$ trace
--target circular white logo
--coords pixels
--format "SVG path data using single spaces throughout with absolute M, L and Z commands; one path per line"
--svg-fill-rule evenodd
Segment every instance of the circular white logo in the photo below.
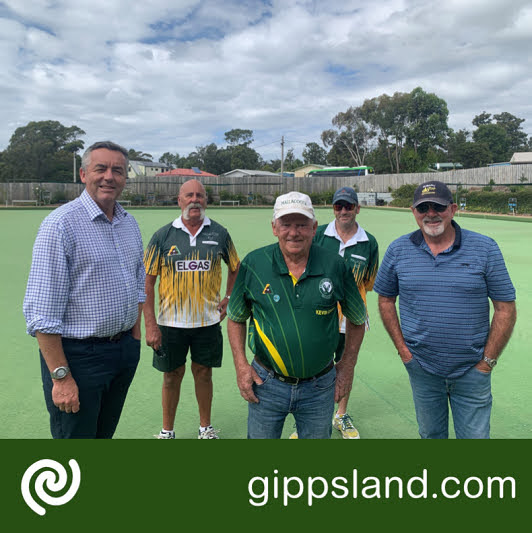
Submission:
M 333 284 L 331 280 L 327 278 L 324 278 L 320 281 L 319 286 L 319 290 L 323 298 L 330 299 L 332 295 L 333 291 Z
M 42 502 L 52 506 L 60 506 L 70 501 L 75 495 L 79 489 L 81 476 L 79 466 L 76 460 L 72 459 L 68 462 L 72 472 L 71 484 L 66 493 L 58 497 L 53 496 L 48 492 L 57 492 L 62 491 L 67 487 L 68 476 L 66 471 L 62 464 L 50 459 L 43 459 L 32 464 L 24 473 L 21 483 L 21 489 L 22 495 L 27 505 L 36 513 L 43 516 L 47 511 L 38 503 L 34 499 L 30 489 L 33 487 L 36 494 Z M 47 469 L 38 474 L 33 483 L 32 478 L 34 474 L 43 469 Z

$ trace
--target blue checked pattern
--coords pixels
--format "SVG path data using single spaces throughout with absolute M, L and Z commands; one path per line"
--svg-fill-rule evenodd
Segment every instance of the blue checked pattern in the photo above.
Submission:
M 101 337 L 110 336 L 133 327 L 138 315 L 138 304 L 145 301 L 144 285 L 143 248 L 141 236 L 136 220 L 117 203 L 113 220 L 108 219 L 85 190 L 78 198 L 53 211 L 42 223 L 34 245 L 32 263 L 23 308 L 29 334 L 34 336 L 36 331 L 71 338 Z

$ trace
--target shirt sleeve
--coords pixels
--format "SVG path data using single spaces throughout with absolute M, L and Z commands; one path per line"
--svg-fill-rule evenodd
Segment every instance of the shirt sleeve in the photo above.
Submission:
M 379 268 L 376 277 L 374 287 L 373 286 L 374 291 L 383 296 L 388 297 L 396 297 L 399 292 L 397 273 L 395 267 L 396 263 L 395 252 L 395 248 L 392 243 L 388 248 L 384 256 L 382 263 Z
M 488 260 L 486 274 L 486 278 L 489 298 L 496 301 L 514 301 L 516 298 L 516 293 L 505 264 L 505 262 L 499 247 L 495 241 L 491 240 L 491 244 L 487 259 Z
M 224 249 L 224 253 L 223 257 L 224 261 L 228 266 L 232 273 L 235 271 L 240 261 L 235 247 L 230 234 L 226 231 L 226 237 Z
M 371 242 L 371 249 L 368 264 L 366 271 L 366 275 L 364 281 L 365 290 L 370 292 L 373 288 L 379 266 L 379 256 L 378 243 L 374 238 Z
M 149 242 L 144 254 L 144 261 L 145 273 L 149 275 L 158 276 L 161 270 L 161 249 L 159 244 L 158 233 L 156 232 L 152 237 Z
M 144 303 L 146 298 L 145 289 L 145 267 L 143 261 L 143 246 L 141 233 L 137 223 L 135 222 L 136 237 L 139 249 L 137 268 L 137 279 L 138 301 L 140 303 Z
M 70 274 L 68 265 L 69 245 L 62 226 L 46 219 L 42 223 L 35 241 L 30 272 L 23 307 L 27 328 L 27 333 L 34 336 L 37 331 L 49 334 L 62 334 L 64 315 L 67 306 L 70 289 Z
M 366 307 L 360 293 L 359 289 L 350 269 L 344 261 L 341 261 L 343 284 L 343 296 L 340 302 L 342 313 L 351 323 L 358 325 L 364 324 L 366 319 Z
M 240 267 L 231 295 L 227 311 L 227 316 L 235 322 L 246 322 L 251 314 L 251 303 L 247 297 L 247 278 L 248 266 L 245 258 Z

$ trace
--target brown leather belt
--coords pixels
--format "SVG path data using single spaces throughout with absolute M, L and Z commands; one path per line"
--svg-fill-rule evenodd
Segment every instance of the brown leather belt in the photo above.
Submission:
M 289 376 L 285 376 L 268 367 L 261 362 L 256 356 L 254 360 L 262 367 L 269 372 L 271 372 L 275 378 L 282 382 L 290 384 L 296 384 L 309 381 L 322 376 L 326 374 L 331 371 L 334 366 L 334 362 L 332 361 L 323 369 L 314 376 L 301 378 Z

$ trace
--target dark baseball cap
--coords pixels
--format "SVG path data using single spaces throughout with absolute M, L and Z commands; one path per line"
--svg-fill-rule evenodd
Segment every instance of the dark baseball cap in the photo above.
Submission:
M 358 198 L 357 194 L 353 188 L 349 187 L 342 187 L 335 192 L 333 198 L 333 204 L 339 201 L 345 201 L 351 204 L 358 204 Z
M 416 207 L 420 204 L 426 202 L 432 202 L 443 205 L 447 205 L 453 203 L 453 199 L 452 194 L 448 187 L 443 183 L 439 181 L 431 181 L 420 184 L 414 192 L 414 195 L 412 207 Z

